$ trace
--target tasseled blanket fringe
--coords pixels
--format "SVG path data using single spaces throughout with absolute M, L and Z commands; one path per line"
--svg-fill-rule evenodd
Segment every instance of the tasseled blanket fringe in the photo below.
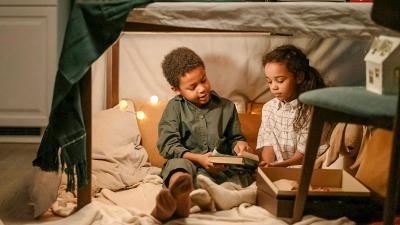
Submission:
M 67 176 L 67 191 L 72 192 L 74 191 L 76 187 L 81 188 L 88 184 L 88 175 L 87 168 L 86 151 L 80 153 L 80 155 L 84 157 L 78 157 L 78 160 L 75 156 L 73 160 L 71 157 L 71 152 L 75 149 L 79 149 L 77 145 L 86 145 L 86 134 L 81 135 L 77 138 L 70 142 L 62 146 L 60 146 L 56 143 L 54 138 L 49 137 L 49 132 L 45 131 L 42 142 L 47 144 L 39 147 L 37 158 L 32 162 L 33 166 L 39 166 L 43 171 L 54 172 L 65 172 Z M 80 149 L 86 149 L 85 147 Z

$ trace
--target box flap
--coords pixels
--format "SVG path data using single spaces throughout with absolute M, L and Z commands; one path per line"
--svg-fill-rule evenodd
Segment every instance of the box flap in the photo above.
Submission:
M 358 181 L 344 170 L 334 169 L 314 169 L 311 181 L 311 186 L 317 189 L 309 191 L 309 195 L 314 196 L 370 196 L 370 191 L 366 188 Z M 273 182 L 281 179 L 296 180 L 299 184 L 301 169 L 297 168 L 268 167 L 266 168 L 258 168 L 259 177 L 262 178 L 266 185 L 278 196 L 296 196 L 296 190 L 290 191 L 284 190 L 280 190 Z

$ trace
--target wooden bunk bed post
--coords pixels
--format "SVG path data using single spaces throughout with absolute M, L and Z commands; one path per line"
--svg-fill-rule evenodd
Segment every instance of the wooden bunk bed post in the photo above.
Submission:
M 91 131 L 91 127 L 92 123 L 91 119 L 92 109 L 92 73 L 90 68 L 84 77 L 80 82 L 80 89 L 81 93 L 83 116 L 86 129 L 87 140 L 86 144 L 87 154 L 87 162 L 88 184 L 84 187 L 79 189 L 77 194 L 78 204 L 78 209 L 80 209 L 91 202 L 91 174 L 92 168 L 91 164 L 92 158 L 91 159 L 92 152 L 91 145 L 92 147 Z M 107 52 L 107 91 L 106 107 L 110 108 L 117 104 L 119 99 L 118 85 L 119 79 L 118 80 L 119 64 L 119 43 L 118 40 Z
M 106 108 L 111 108 L 116 105 L 119 101 L 119 41 L 116 41 L 107 51 L 107 57 L 106 74 L 107 78 L 106 93 Z
M 88 184 L 83 187 L 78 189 L 77 204 L 78 210 L 91 202 L 91 169 L 92 171 L 91 165 L 91 161 L 92 133 L 92 125 L 91 121 L 92 107 L 92 78 L 91 70 L 90 68 L 80 82 L 81 104 L 83 113 L 83 117 L 86 130 L 86 148 L 87 164 Z

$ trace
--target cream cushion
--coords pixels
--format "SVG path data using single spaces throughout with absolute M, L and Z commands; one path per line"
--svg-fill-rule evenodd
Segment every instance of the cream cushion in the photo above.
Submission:
M 145 102 L 139 101 L 135 101 L 134 104 L 137 111 L 143 111 L 145 115 L 145 118 L 141 120 L 137 120 L 141 136 L 142 136 L 142 140 L 141 144 L 143 145 L 146 150 L 148 154 L 149 160 L 152 166 L 162 167 L 162 166 L 166 160 L 160 154 L 158 150 L 156 145 L 158 137 L 158 124 L 164 110 L 166 106 L 166 102 L 158 102 L 157 104 L 153 104 Z
M 387 186 L 387 182 L 389 171 L 390 160 L 390 156 L 392 148 L 392 144 L 393 132 L 388 130 L 380 129 L 376 129 L 372 131 L 371 135 L 366 142 L 364 148 L 361 153 L 361 162 L 355 177 L 368 187 L 382 199 L 386 197 Z
M 94 114 L 92 120 L 92 173 L 96 178 L 96 185 L 100 188 L 107 188 L 111 190 L 119 190 L 134 185 L 142 180 L 148 171 L 146 167 L 148 156 L 146 151 L 140 144 L 141 137 L 136 120 L 136 115 L 133 103 L 129 101 L 126 110 L 120 110 L 118 106 L 113 108 L 101 111 Z

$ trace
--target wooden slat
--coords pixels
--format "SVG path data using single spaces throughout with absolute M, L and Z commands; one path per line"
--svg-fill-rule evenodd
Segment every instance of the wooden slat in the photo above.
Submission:
M 118 104 L 119 100 L 119 41 L 118 41 L 107 50 L 107 69 L 106 74 L 107 78 L 106 93 L 106 108 L 111 108 L 117 104 Z
M 131 22 L 127 22 L 124 27 L 124 31 L 129 32 L 177 32 L 194 33 L 198 32 L 221 33 L 258 33 L 270 35 L 289 36 L 293 36 L 293 35 L 281 33 L 273 33 L 263 30 L 244 31 L 216 29 L 206 28 L 184 27 L 171 26 L 165 25 L 151 24 L 141 23 Z
M 86 146 L 87 164 L 88 184 L 82 188 L 78 189 L 78 209 L 80 209 L 91 202 L 91 170 L 92 172 L 91 163 L 91 153 L 92 141 L 91 137 L 92 131 L 91 121 L 92 107 L 92 79 L 91 70 L 90 68 L 80 82 L 81 102 L 83 113 L 83 117 L 86 130 Z

